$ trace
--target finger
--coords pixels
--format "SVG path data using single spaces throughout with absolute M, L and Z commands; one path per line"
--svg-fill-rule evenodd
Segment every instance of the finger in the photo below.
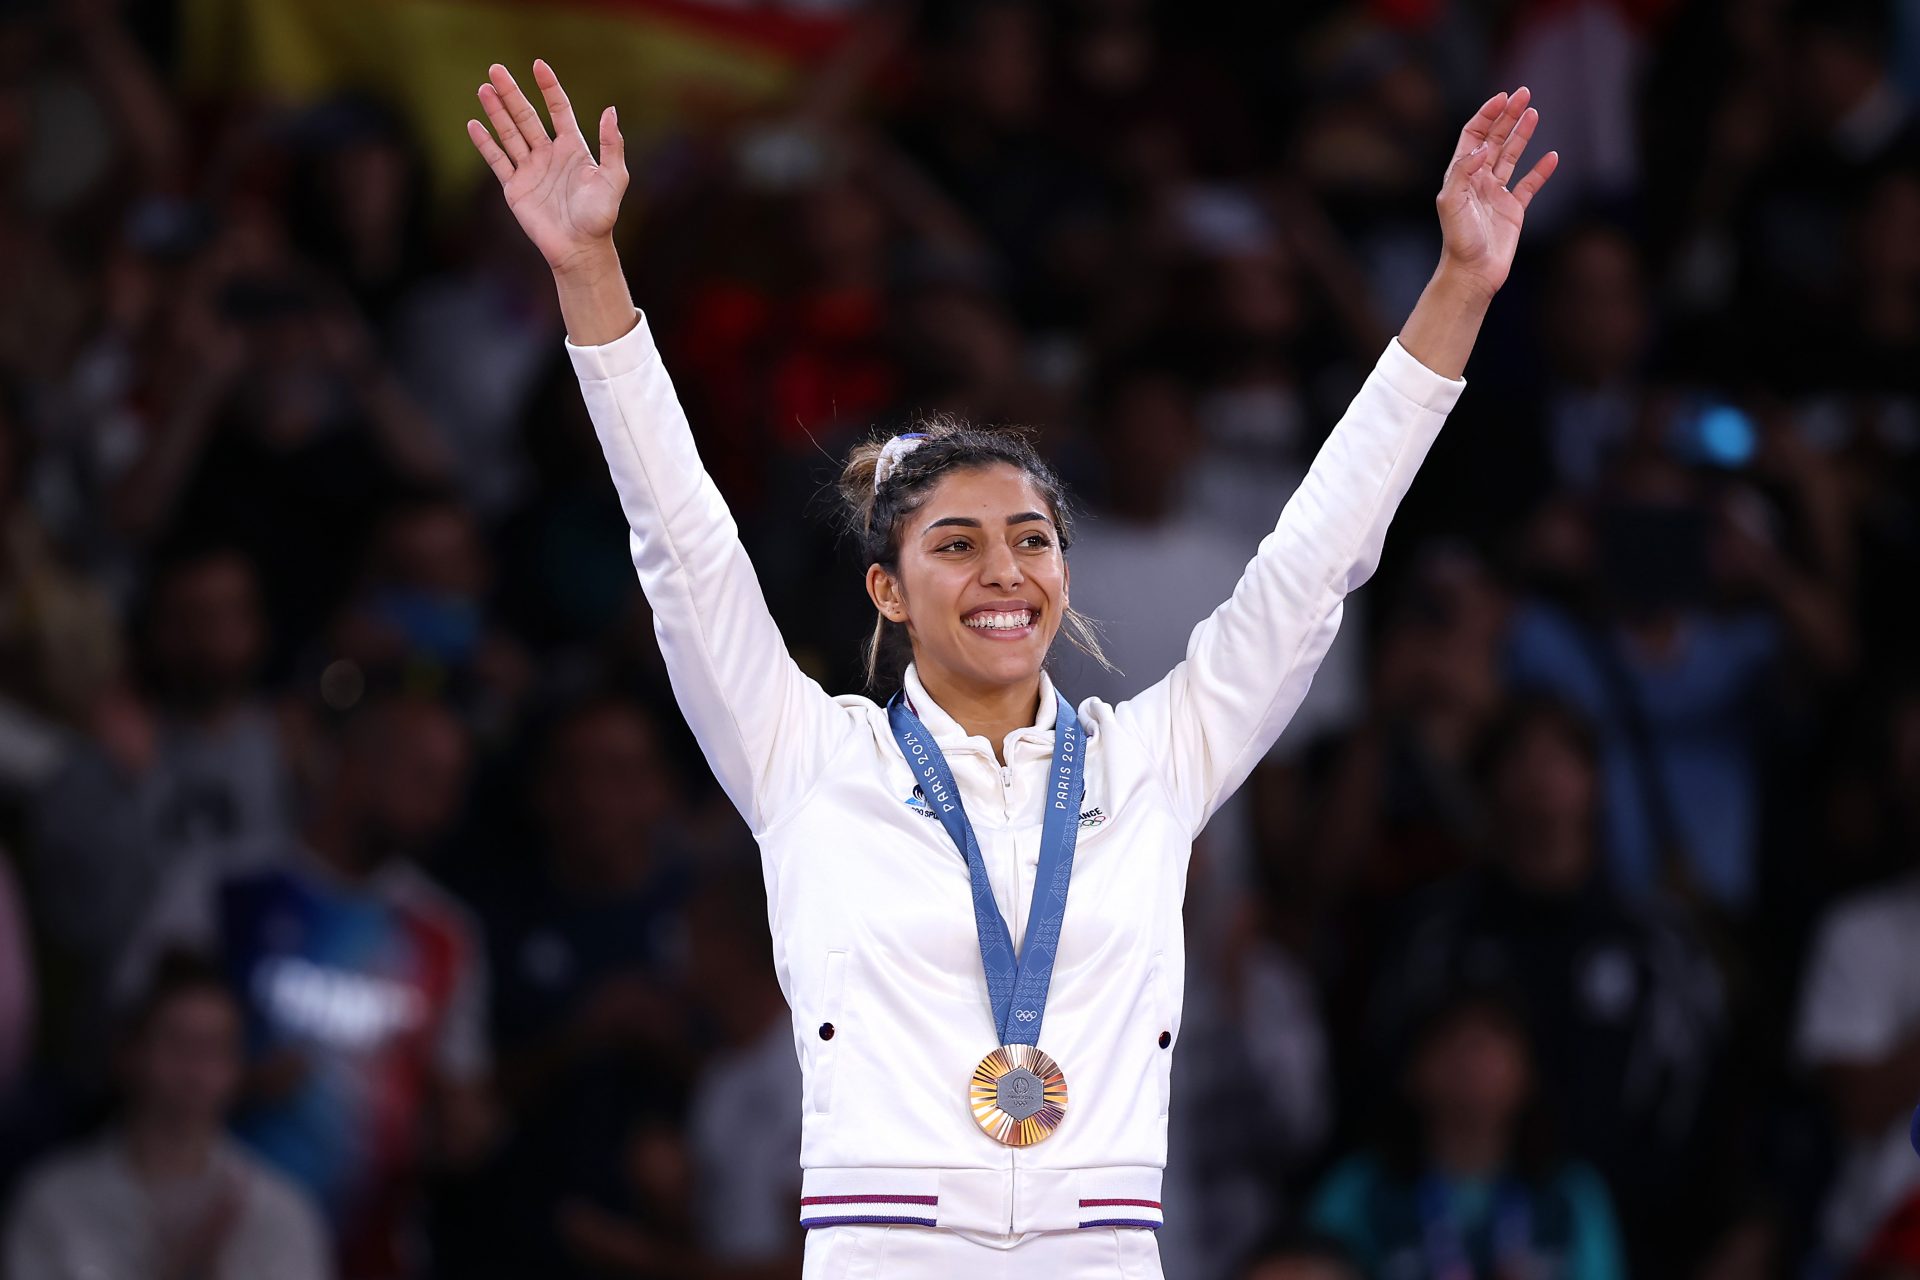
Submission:
M 552 68 L 542 59 L 536 59 L 533 66 L 534 80 L 541 91 L 551 119 L 556 137 L 564 135 L 584 140 L 569 100 Z
M 499 138 L 501 147 L 516 167 L 529 155 L 529 147 L 509 113 L 500 94 L 491 83 L 480 87 L 477 94 L 485 114 Z
M 1484 140 L 1456 162 L 1449 172 L 1443 187 L 1443 193 L 1452 190 L 1464 190 L 1470 187 L 1475 174 L 1489 165 L 1495 153 L 1494 143 Z
M 1519 160 L 1534 132 L 1539 119 L 1538 112 L 1529 106 L 1522 114 L 1506 140 L 1493 167 L 1493 177 L 1504 186 L 1511 179 Z
M 500 182 L 504 185 L 512 178 L 515 168 L 512 162 L 481 123 L 471 118 L 467 123 L 467 133 L 484 161 Z
M 624 140 L 618 128 L 617 111 L 612 105 L 603 110 L 599 125 L 600 148 L 599 157 L 600 166 L 615 175 L 623 185 L 627 179 Z
M 1474 146 L 1487 138 L 1506 105 L 1507 93 L 1501 92 L 1490 97 L 1463 129 L 1452 158 L 1456 162 L 1468 154 Z
M 508 70 L 503 65 L 496 63 L 489 68 L 489 80 L 503 100 L 508 112 L 530 150 L 537 150 L 549 144 L 551 140 L 537 112 Z
M 1530 172 L 1513 188 L 1513 192 L 1523 210 L 1530 204 L 1531 200 L 1552 175 L 1557 167 L 1559 159 L 1557 151 L 1549 151 L 1538 161 Z

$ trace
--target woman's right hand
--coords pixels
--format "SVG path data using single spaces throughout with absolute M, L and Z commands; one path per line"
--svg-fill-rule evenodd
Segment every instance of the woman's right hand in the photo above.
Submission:
M 489 83 L 479 87 L 478 96 L 498 142 L 478 120 L 468 120 L 468 136 L 501 184 L 509 206 L 520 225 L 557 274 L 588 261 L 611 246 L 611 235 L 628 181 L 623 141 L 611 106 L 599 116 L 600 160 L 596 164 L 554 71 L 542 60 L 534 61 L 534 75 L 555 126 L 555 136 L 550 138 L 537 112 L 505 67 L 496 63 L 489 68 Z

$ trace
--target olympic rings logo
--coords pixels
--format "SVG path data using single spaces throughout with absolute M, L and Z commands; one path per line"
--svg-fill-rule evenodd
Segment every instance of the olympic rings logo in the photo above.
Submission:
M 1015 1013 L 1016 1020 L 1023 1022 L 1030 1022 L 1035 1020 L 1038 1016 L 1037 1011 L 1031 1010 L 1020 1010 Z

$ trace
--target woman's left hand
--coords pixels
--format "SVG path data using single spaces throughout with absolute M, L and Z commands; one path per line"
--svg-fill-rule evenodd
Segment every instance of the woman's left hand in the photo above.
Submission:
M 1558 166 L 1558 153 L 1550 151 L 1510 190 L 1508 184 L 1537 124 L 1538 112 L 1529 106 L 1530 92 L 1524 85 L 1511 93 L 1495 93 L 1464 128 L 1436 201 L 1444 238 L 1443 265 L 1461 278 L 1483 284 L 1489 296 L 1503 285 L 1510 269 L 1527 206 Z

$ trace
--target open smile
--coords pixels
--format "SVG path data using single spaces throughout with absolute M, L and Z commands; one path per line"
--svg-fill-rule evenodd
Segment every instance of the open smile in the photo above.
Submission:
M 1018 607 L 993 607 L 978 609 L 963 617 L 963 626 L 987 640 L 1005 642 L 1022 640 L 1034 634 L 1040 617 L 1040 610 L 1023 605 Z

